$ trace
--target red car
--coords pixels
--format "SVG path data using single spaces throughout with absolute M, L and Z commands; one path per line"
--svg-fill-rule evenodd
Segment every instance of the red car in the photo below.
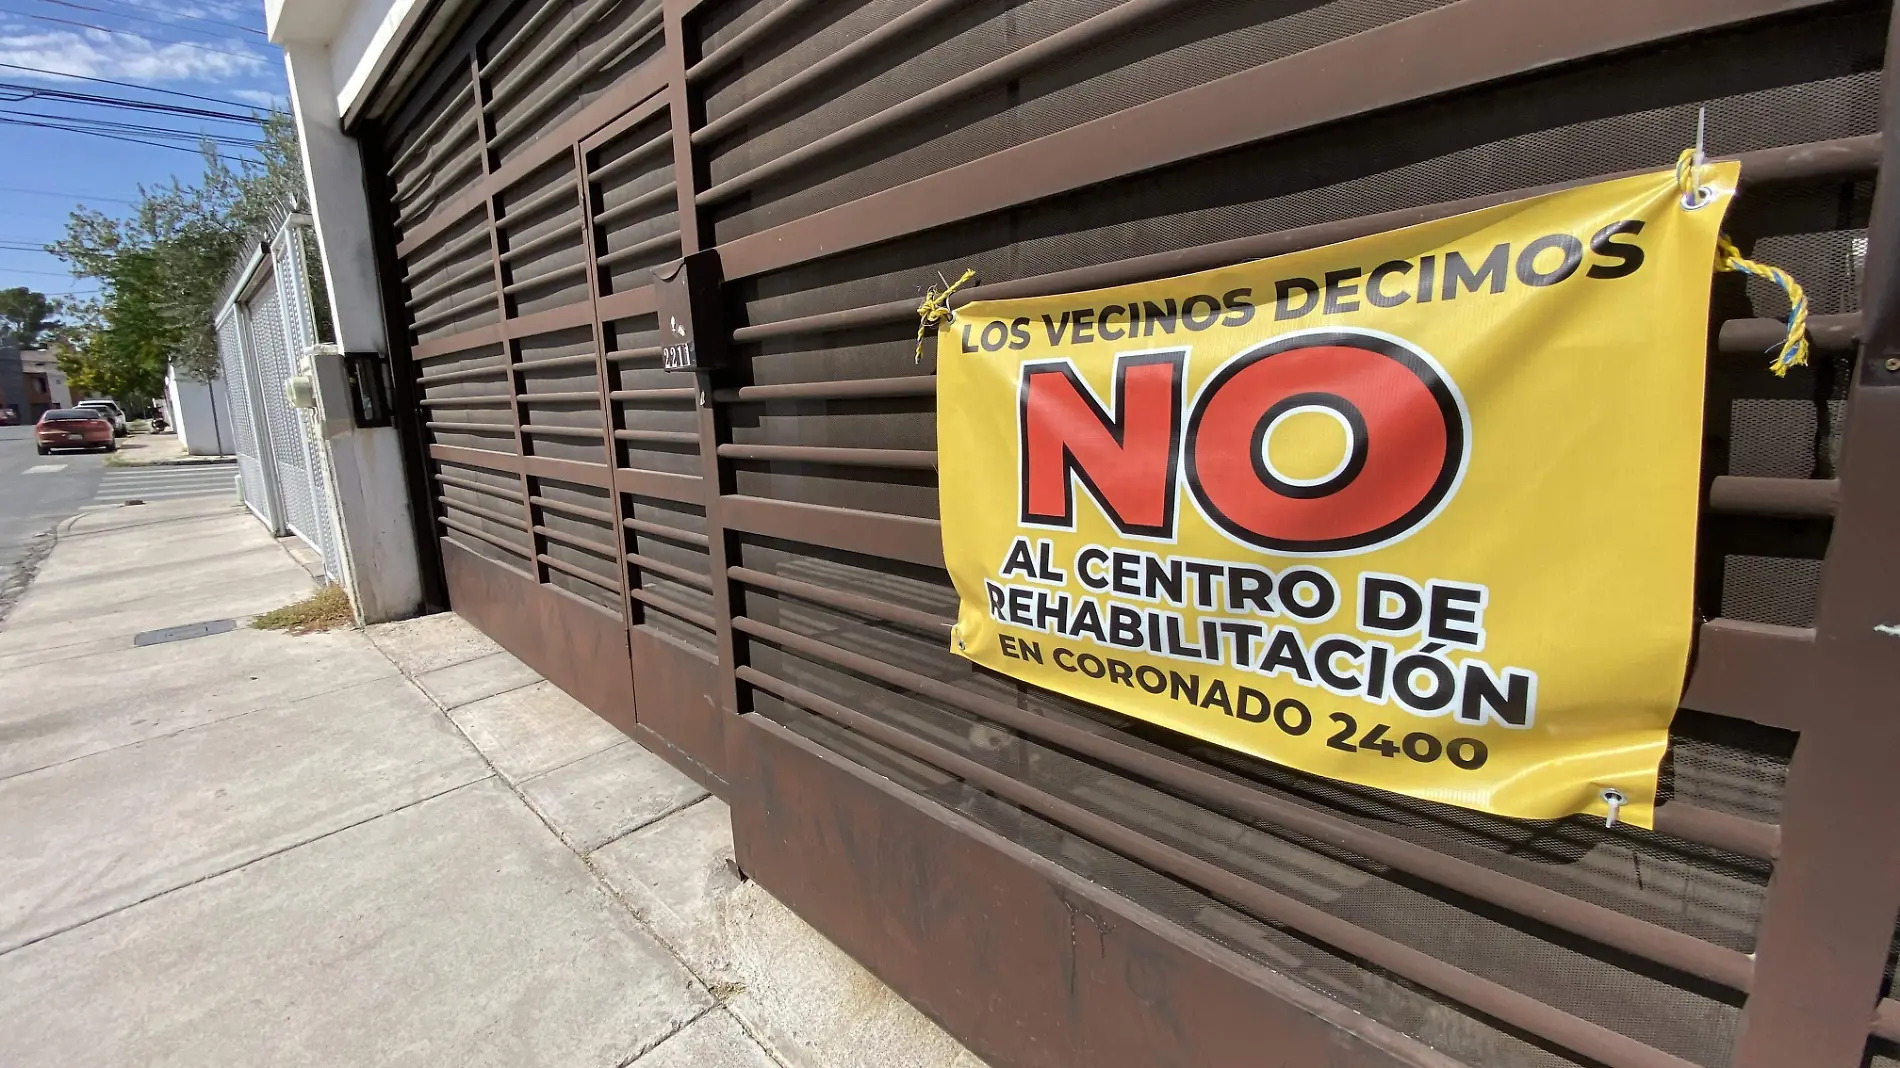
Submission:
M 43 414 L 36 426 L 36 442 L 39 455 L 46 455 L 56 448 L 102 449 L 107 452 L 117 452 L 113 423 L 105 413 L 90 409 L 54 409 Z

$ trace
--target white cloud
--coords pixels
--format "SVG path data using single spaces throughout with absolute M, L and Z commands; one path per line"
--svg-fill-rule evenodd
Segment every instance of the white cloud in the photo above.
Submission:
M 260 108 L 274 108 L 287 111 L 290 107 L 287 95 L 271 91 L 252 89 L 231 89 L 222 91 L 224 95 L 238 101 L 254 105 Z
M 59 81 L 46 75 L 75 75 L 147 83 L 224 79 L 258 73 L 266 67 L 266 57 L 231 41 L 211 46 L 221 51 L 179 43 L 159 44 L 124 35 L 92 31 L 65 31 L 24 34 L 18 24 L 0 29 L 0 62 L 28 68 L 34 72 L 0 69 L 9 78 L 30 78 L 42 81 Z

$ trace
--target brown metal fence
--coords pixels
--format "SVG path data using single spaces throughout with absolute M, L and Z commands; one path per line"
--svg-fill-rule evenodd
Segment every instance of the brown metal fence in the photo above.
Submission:
M 451 603 L 583 701 L 729 798 L 747 869 L 995 1064 L 1355 1064 L 1765 1068 L 1900 1063 L 1900 1005 L 1889 999 L 1900 859 L 1888 833 L 1900 813 L 1899 574 L 1884 558 L 1899 541 L 1900 187 L 1878 184 L 1897 105 L 1883 96 L 1891 4 L 1806 0 L 531 0 L 482 5 L 382 92 L 357 131 L 380 166 L 387 292 L 406 357 L 403 384 Z M 974 267 L 977 297 L 1054 293 L 1180 273 L 1321 244 L 1673 160 L 1707 107 L 1710 151 L 1744 161 L 1731 229 L 1744 250 L 1789 268 L 1810 288 L 1816 361 L 1782 380 L 1764 370 L 1786 304 L 1770 289 L 1718 278 L 1711 327 L 1697 657 L 1672 737 L 1656 831 L 1505 820 L 1321 780 L 1215 749 L 976 669 L 947 652 L 956 599 L 942 567 L 934 479 L 934 354 L 913 355 L 921 288 Z M 661 371 L 650 267 L 716 248 L 732 359 L 711 376 Z

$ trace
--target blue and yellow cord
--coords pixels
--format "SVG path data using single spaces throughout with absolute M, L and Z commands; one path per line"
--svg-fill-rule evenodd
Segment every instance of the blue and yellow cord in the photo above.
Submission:
M 932 324 L 954 319 L 954 312 L 948 307 L 948 300 L 951 295 L 975 276 L 974 269 L 966 269 L 956 282 L 950 284 L 940 292 L 935 286 L 929 288 L 918 310 L 920 321 L 916 344 L 915 361 L 920 361 L 926 334 Z
M 1743 257 L 1734 242 L 1725 234 L 1718 234 L 1714 268 L 1719 272 L 1741 273 L 1767 280 L 1784 291 L 1791 304 L 1785 337 L 1770 366 L 1775 375 L 1784 377 L 1791 367 L 1807 364 L 1809 352 L 1807 333 L 1809 310 L 1804 289 L 1789 273 L 1779 268 Z M 1699 180 L 1700 166 L 1695 149 L 1687 149 L 1679 157 L 1676 167 L 1676 179 L 1685 204 L 1698 202 L 1701 195 Z

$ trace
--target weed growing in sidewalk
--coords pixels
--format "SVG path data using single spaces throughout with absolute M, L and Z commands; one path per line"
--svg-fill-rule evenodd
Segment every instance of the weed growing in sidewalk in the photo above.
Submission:
M 260 615 L 252 621 L 251 627 L 263 630 L 283 630 L 293 635 L 299 635 L 355 626 L 353 610 L 347 592 L 340 584 L 333 583 L 324 586 L 312 596 L 302 601 Z

